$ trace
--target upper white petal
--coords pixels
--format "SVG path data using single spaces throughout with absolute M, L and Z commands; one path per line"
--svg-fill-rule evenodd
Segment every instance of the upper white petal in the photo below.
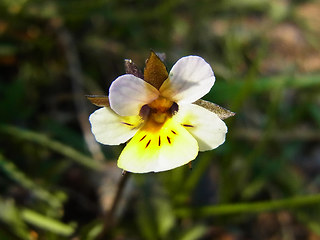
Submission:
M 121 76 L 114 80 L 110 87 L 109 91 L 109 95 L 110 107 L 117 113 L 122 116 L 128 116 L 139 115 L 139 112 L 142 106 L 151 102 L 156 99 L 159 95 L 159 91 L 151 85 L 143 80 L 130 74 L 126 74 Z
M 168 78 L 162 85 L 160 89 L 161 95 L 181 104 L 187 103 L 191 103 L 199 99 L 209 92 L 215 81 L 215 77 L 213 72 L 210 66 L 203 58 L 196 56 L 189 56 L 181 58 L 177 61 L 171 70 Z
M 142 122 L 139 116 L 126 117 L 122 117 L 113 112 L 110 108 L 103 107 L 97 110 L 89 116 L 89 120 L 91 124 L 91 130 L 95 137 L 97 141 L 103 144 L 110 145 L 117 145 L 123 143 L 127 141 L 134 136 L 134 135 L 138 130 Z
M 180 105 L 177 114 L 172 118 L 182 125 L 187 125 L 186 129 L 195 137 L 198 142 L 200 151 L 205 151 L 213 149 L 224 143 L 227 131 L 227 127 L 225 123 L 219 118 L 217 114 L 211 112 L 204 108 L 194 104 L 187 104 L 185 105 Z

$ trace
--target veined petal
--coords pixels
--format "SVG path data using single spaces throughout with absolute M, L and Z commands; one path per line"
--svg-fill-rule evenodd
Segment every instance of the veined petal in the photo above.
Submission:
M 187 104 L 185 105 L 179 106 L 179 110 L 176 115 L 173 116 L 173 119 L 178 122 L 188 130 L 198 142 L 200 151 L 205 151 L 213 149 L 217 147 L 222 144 L 225 140 L 225 136 L 227 132 L 227 127 L 225 123 L 218 117 L 218 115 L 204 108 L 194 104 Z
M 209 92 L 215 81 L 215 77 L 213 72 L 209 64 L 205 60 L 200 57 L 196 56 L 188 56 L 182 58 L 178 60 L 170 71 L 168 79 L 164 82 L 160 88 L 161 95 L 174 101 L 180 104 L 191 103 L 199 99 Z
M 130 172 L 138 173 L 157 172 L 169 170 L 186 164 L 195 159 L 198 153 L 198 144 L 194 137 L 180 125 L 171 119 L 168 119 L 161 128 L 156 126 L 152 123 L 148 123 L 138 131 L 134 137 L 129 142 L 120 155 L 118 162 L 118 167 Z
M 139 115 L 139 112 L 142 106 L 151 102 L 156 99 L 159 95 L 159 91 L 151 85 L 143 80 L 130 74 L 126 74 L 121 76 L 114 80 L 110 87 L 109 92 L 109 100 L 111 108 L 117 113 L 122 116 L 130 116 Z
M 89 120 L 91 124 L 91 130 L 95 137 L 97 141 L 103 144 L 110 145 L 117 145 L 125 142 L 132 138 L 139 128 L 144 121 L 138 116 L 121 117 L 114 112 L 109 108 L 104 107 L 97 110 L 89 116 Z

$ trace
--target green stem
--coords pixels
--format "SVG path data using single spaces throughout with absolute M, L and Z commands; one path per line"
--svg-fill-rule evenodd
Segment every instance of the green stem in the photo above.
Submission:
M 52 194 L 43 187 L 36 183 L 25 175 L 25 174 L 16 167 L 14 163 L 6 159 L 0 154 L 0 172 L 4 172 L 7 176 L 18 183 L 22 186 L 27 189 L 31 192 L 38 198 L 48 203 L 53 207 L 57 209 L 61 208 L 62 204 L 62 203 L 59 198 Z
M 75 231 L 75 227 L 77 227 L 70 224 L 66 224 L 56 219 L 48 217 L 32 210 L 28 209 L 24 208 L 26 209 L 21 209 L 20 213 L 23 219 L 28 223 L 37 227 L 63 236 L 69 236 Z
M 46 147 L 63 155 L 71 159 L 76 162 L 89 168 L 98 171 L 100 171 L 104 168 L 99 164 L 92 158 L 64 144 L 57 141 L 51 139 L 45 135 L 28 130 L 18 128 L 10 125 L 0 124 L 0 132 L 25 140 L 33 142 Z
M 176 210 L 176 214 L 181 217 L 183 217 L 192 215 L 201 217 L 214 216 L 219 216 L 224 215 L 246 213 L 254 213 L 266 211 L 270 211 L 284 209 L 291 209 L 308 205 L 319 204 L 320 202 L 320 194 L 313 195 L 305 196 L 300 196 L 278 200 L 264 201 L 248 203 L 224 204 L 211 206 L 207 206 L 195 208 L 190 212 L 190 208 L 179 208 Z

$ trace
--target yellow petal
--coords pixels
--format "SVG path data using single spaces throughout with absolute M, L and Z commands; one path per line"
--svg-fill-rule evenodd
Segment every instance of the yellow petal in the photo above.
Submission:
M 198 153 L 198 146 L 197 142 L 193 136 L 179 124 L 169 118 L 162 127 L 158 127 L 155 123 L 148 123 L 137 132 L 124 149 L 121 154 L 118 161 L 118 167 L 130 172 L 141 173 L 166 171 L 186 164 L 195 159 Z

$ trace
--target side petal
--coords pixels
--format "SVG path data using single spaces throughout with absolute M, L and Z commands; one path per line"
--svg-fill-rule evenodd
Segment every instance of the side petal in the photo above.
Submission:
M 117 145 L 125 142 L 132 138 L 136 132 L 137 132 L 143 121 L 139 116 L 125 117 L 121 117 L 115 113 L 109 108 L 101 108 L 97 110 L 90 115 L 89 119 L 91 126 L 91 130 L 95 137 L 96 141 L 97 141 L 103 144 L 110 145 Z
M 177 61 L 171 70 L 168 78 L 162 85 L 160 89 L 161 95 L 181 104 L 187 103 L 191 103 L 199 99 L 209 92 L 215 81 L 215 77 L 213 72 L 209 64 L 205 60 L 200 57 L 196 56 L 188 56 L 182 58 Z
M 195 159 L 198 153 L 198 145 L 194 137 L 180 125 L 170 119 L 159 129 L 156 129 L 148 124 L 141 129 L 136 134 L 128 143 L 122 152 L 118 161 L 118 167 L 130 172 L 138 173 L 157 172 L 169 170 L 186 164 Z
M 179 110 L 176 115 L 173 116 L 173 118 L 188 130 L 198 142 L 200 151 L 205 151 L 210 150 L 216 148 L 224 142 L 227 131 L 227 127 L 225 123 L 218 117 L 218 115 L 204 108 L 194 104 L 188 104 L 179 106 Z
M 117 113 L 122 116 L 128 116 L 139 115 L 139 112 L 142 106 L 151 102 L 156 99 L 159 95 L 159 91 L 151 85 L 141 79 L 130 74 L 126 74 L 121 76 L 114 80 L 110 87 L 109 92 L 109 100 L 111 108 Z

